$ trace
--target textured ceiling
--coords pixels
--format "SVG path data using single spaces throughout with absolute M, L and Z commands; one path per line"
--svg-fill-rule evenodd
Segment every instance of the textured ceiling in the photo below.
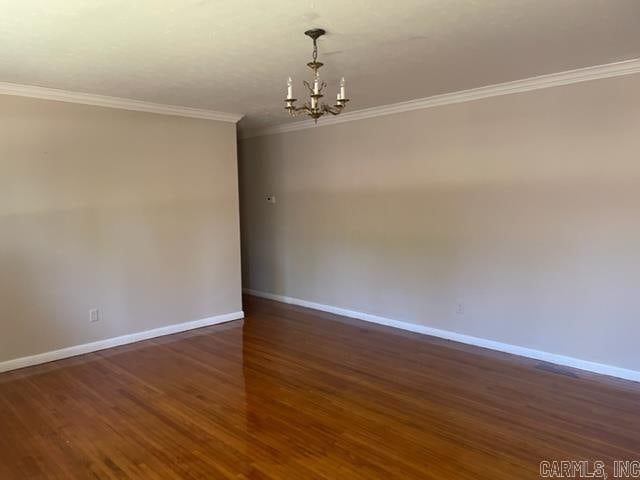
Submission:
M 311 44 L 302 31 L 319 25 L 330 33 L 320 40 L 320 60 L 327 64 L 322 70 L 333 96 L 338 77 L 346 76 L 353 110 L 581 67 L 640 57 L 640 0 L 157 0 L 0 0 L 3 20 L 0 24 L 0 81 L 41 86 L 245 114 L 241 128 L 255 128 L 290 122 L 282 107 L 287 75 L 294 77 L 296 90 L 302 92 L 301 81 L 308 77 Z

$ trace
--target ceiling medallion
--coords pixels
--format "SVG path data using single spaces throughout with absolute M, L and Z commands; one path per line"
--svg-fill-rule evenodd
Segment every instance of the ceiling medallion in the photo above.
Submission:
M 324 64 L 317 61 L 317 39 L 326 33 L 324 29 L 313 29 L 305 32 L 313 41 L 313 61 L 306 64 L 313 72 L 313 86 L 306 81 L 303 82 L 309 91 L 310 101 L 306 103 L 301 107 L 297 107 L 293 104 L 298 100 L 293 95 L 293 85 L 291 77 L 288 78 L 288 83 L 286 103 L 286 109 L 292 117 L 301 114 L 307 114 L 314 119 L 315 122 L 326 113 L 337 115 L 341 113 L 349 100 L 345 94 L 345 85 L 344 76 L 341 80 L 339 90 L 337 94 L 336 104 L 331 106 L 319 101 L 324 97 L 323 92 L 326 86 L 326 82 L 320 81 L 319 74 L 319 70 Z

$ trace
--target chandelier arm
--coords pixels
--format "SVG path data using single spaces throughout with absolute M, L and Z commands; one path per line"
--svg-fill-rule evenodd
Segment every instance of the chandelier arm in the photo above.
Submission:
M 304 104 L 303 106 L 299 107 L 292 105 L 290 107 L 286 107 L 291 117 L 292 116 L 297 116 L 301 114 L 308 114 L 312 112 L 312 110 L 308 104 Z
M 308 89 L 310 94 L 314 94 L 314 91 L 311 85 L 305 80 L 304 79 L 303 83 L 307 88 Z
M 340 114 L 345 106 L 340 105 L 332 106 L 323 103 L 321 107 L 323 112 L 328 113 L 329 113 L 335 116 Z

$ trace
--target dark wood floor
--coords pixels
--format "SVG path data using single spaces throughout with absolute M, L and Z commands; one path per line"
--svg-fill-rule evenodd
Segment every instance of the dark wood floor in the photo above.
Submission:
M 537 479 L 540 460 L 586 459 L 591 460 L 638 459 L 640 455 L 640 384 L 566 370 L 555 371 L 534 361 L 250 297 L 244 302 L 247 319 L 0 375 L 0 479 L 293 479 L 448 479 Z

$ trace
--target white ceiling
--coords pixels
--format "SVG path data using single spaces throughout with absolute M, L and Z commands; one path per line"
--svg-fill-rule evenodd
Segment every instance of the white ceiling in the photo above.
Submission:
M 310 27 L 324 27 L 329 34 L 321 39 L 319 59 L 327 65 L 321 70 L 333 96 L 339 76 L 346 76 L 353 110 L 582 67 L 640 57 L 640 0 L 19 0 L 0 0 L 0 81 L 40 86 L 245 114 L 240 127 L 249 129 L 290 122 L 283 108 L 286 76 L 293 76 L 300 93 L 302 80 L 308 77 L 306 62 L 310 60 L 311 42 L 302 33 Z

